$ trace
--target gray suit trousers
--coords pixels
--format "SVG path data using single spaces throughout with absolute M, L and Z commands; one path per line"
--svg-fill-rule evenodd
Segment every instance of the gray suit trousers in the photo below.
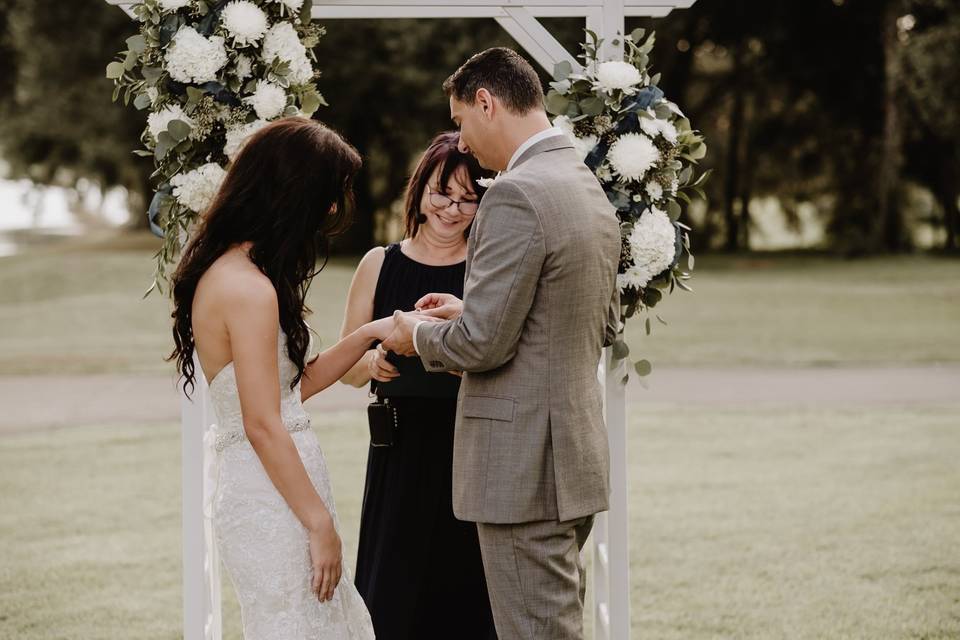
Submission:
M 593 515 L 567 522 L 545 521 L 515 524 L 477 524 L 479 539 L 492 610 L 499 640 L 583 640 L 583 606 L 587 577 L 580 561 L 580 552 L 593 526 Z

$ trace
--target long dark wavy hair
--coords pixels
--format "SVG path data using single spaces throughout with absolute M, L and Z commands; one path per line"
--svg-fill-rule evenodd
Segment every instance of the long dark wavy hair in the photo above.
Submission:
M 445 194 L 450 177 L 461 167 L 466 170 L 479 202 L 486 190 L 475 181 L 481 178 L 490 178 L 494 176 L 494 172 L 483 169 L 472 155 L 461 153 L 458 148 L 460 134 L 456 130 L 438 134 L 424 152 L 407 184 L 404 208 L 404 216 L 405 236 L 411 238 L 416 236 L 420 225 L 424 220 L 420 211 L 423 194 L 435 170 L 440 166 L 439 179 L 439 191 Z M 469 226 L 464 234 L 469 235 Z
M 184 393 L 195 388 L 196 373 L 193 358 L 195 346 L 192 324 L 192 307 L 199 280 L 215 261 L 231 248 L 246 242 L 251 243 L 249 259 L 272 282 L 278 297 L 280 326 L 287 337 L 287 353 L 299 370 L 291 385 L 293 389 L 303 375 L 305 357 L 309 342 L 309 330 L 304 321 L 306 294 L 312 279 L 326 264 L 330 239 L 349 227 L 353 180 L 361 165 L 361 158 L 355 149 L 335 132 L 318 122 L 300 117 L 292 117 L 273 122 L 251 137 L 230 167 L 215 199 L 203 216 L 172 277 L 174 349 L 170 356 L 182 377 Z

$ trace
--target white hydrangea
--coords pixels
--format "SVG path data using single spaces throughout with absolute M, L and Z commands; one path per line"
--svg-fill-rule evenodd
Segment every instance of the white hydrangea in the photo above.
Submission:
M 166 131 L 171 121 L 176 120 L 180 120 L 193 127 L 194 122 L 184 111 L 178 104 L 172 104 L 159 111 L 149 114 L 147 121 L 149 130 L 154 139 L 157 140 L 160 133 Z
M 268 124 L 267 120 L 257 120 L 253 122 L 226 130 L 226 142 L 224 148 L 224 154 L 232 161 L 234 161 L 248 138 Z
M 221 15 L 221 22 L 233 38 L 236 45 L 241 47 L 257 43 L 264 36 L 269 26 L 266 13 L 259 7 L 248 0 L 236 0 L 225 7 Z
M 306 83 L 313 78 L 313 68 L 305 48 L 292 24 L 288 22 L 282 22 L 270 27 L 264 38 L 262 53 L 264 59 L 269 65 L 276 58 L 290 64 L 290 72 L 289 79 L 296 84 Z
M 621 135 L 612 145 L 608 153 L 608 158 L 613 170 L 626 181 L 641 180 L 647 172 L 660 158 L 660 154 L 657 148 L 647 136 L 635 133 Z
M 672 144 L 676 144 L 678 135 L 676 127 L 669 121 L 654 117 L 650 118 L 640 117 L 640 126 L 642 131 L 652 138 L 656 138 L 658 135 L 662 135 L 666 140 Z
M 269 120 L 277 117 L 281 115 L 287 103 L 287 96 L 284 89 L 275 84 L 261 80 L 257 85 L 254 93 L 243 100 L 252 105 L 259 119 Z
M 159 0 L 158 3 L 161 9 L 169 11 L 174 11 L 186 6 L 189 4 L 190 0 Z
M 226 64 L 228 59 L 223 37 L 217 36 L 205 38 L 191 27 L 183 26 L 175 35 L 166 54 L 167 70 L 174 80 L 187 83 L 201 83 L 216 80 L 218 71 Z
M 595 135 L 591 135 L 579 137 L 575 134 L 574 128 L 574 124 L 567 115 L 556 116 L 553 122 L 554 126 L 562 130 L 573 144 L 577 153 L 581 160 L 584 160 L 597 144 L 600 139 Z
M 170 181 L 174 196 L 180 204 L 197 213 L 202 213 L 210 206 L 226 174 L 225 170 L 217 163 L 207 163 L 187 173 L 174 176 Z
M 636 87 L 642 80 L 642 74 L 634 65 L 621 61 L 608 61 L 598 65 L 595 85 L 606 92 L 617 90 L 633 93 Z
M 673 263 L 676 251 L 676 230 L 667 213 L 654 207 L 645 211 L 635 225 L 627 238 L 632 264 L 623 274 L 617 274 L 618 285 L 622 292 L 629 288 L 639 289 L 646 286 L 650 280 L 670 267 Z
M 654 181 L 649 181 L 645 186 L 645 190 L 650 199 L 656 201 L 661 199 L 663 194 L 663 188 L 658 182 Z

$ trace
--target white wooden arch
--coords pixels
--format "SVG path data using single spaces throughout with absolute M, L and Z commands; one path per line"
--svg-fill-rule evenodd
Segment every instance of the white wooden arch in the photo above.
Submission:
M 494 18 L 536 62 L 552 74 L 556 63 L 567 60 L 577 70 L 581 65 L 536 18 L 543 17 L 584 17 L 587 27 L 605 41 L 599 54 L 600 59 L 622 59 L 622 46 L 613 42 L 623 34 L 625 17 L 663 17 L 675 8 L 688 8 L 697 0 L 461 0 L 315 0 L 312 12 L 313 19 L 456 18 Z M 593 557 L 594 640 L 627 640 L 630 636 L 630 602 L 626 414 L 625 388 L 622 381 L 626 373 L 625 362 L 615 360 L 609 347 L 597 373 L 604 385 L 604 408 L 611 458 L 611 500 L 609 512 L 598 515 L 591 537 Z M 202 375 L 193 401 L 182 396 L 182 531 L 183 575 L 183 640 L 221 640 L 221 613 L 219 559 L 203 510 L 204 482 L 204 436 L 215 419 Z M 106 0 L 107 4 L 118 5 L 130 16 L 136 0 Z

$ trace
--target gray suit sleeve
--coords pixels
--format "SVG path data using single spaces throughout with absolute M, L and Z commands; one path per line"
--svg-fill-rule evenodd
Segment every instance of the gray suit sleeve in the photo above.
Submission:
M 612 346 L 620 334 L 621 328 L 620 317 L 621 315 L 619 286 L 615 282 L 613 292 L 609 308 L 604 338 L 603 346 L 606 347 Z
M 486 371 L 500 367 L 515 356 L 520 336 L 534 299 L 545 255 L 543 230 L 536 212 L 521 190 L 502 179 L 485 194 L 483 209 L 473 230 L 476 242 L 464 290 L 463 313 L 458 319 L 442 323 L 426 323 L 421 325 L 417 336 L 422 362 L 428 371 L 456 370 L 470 372 Z

